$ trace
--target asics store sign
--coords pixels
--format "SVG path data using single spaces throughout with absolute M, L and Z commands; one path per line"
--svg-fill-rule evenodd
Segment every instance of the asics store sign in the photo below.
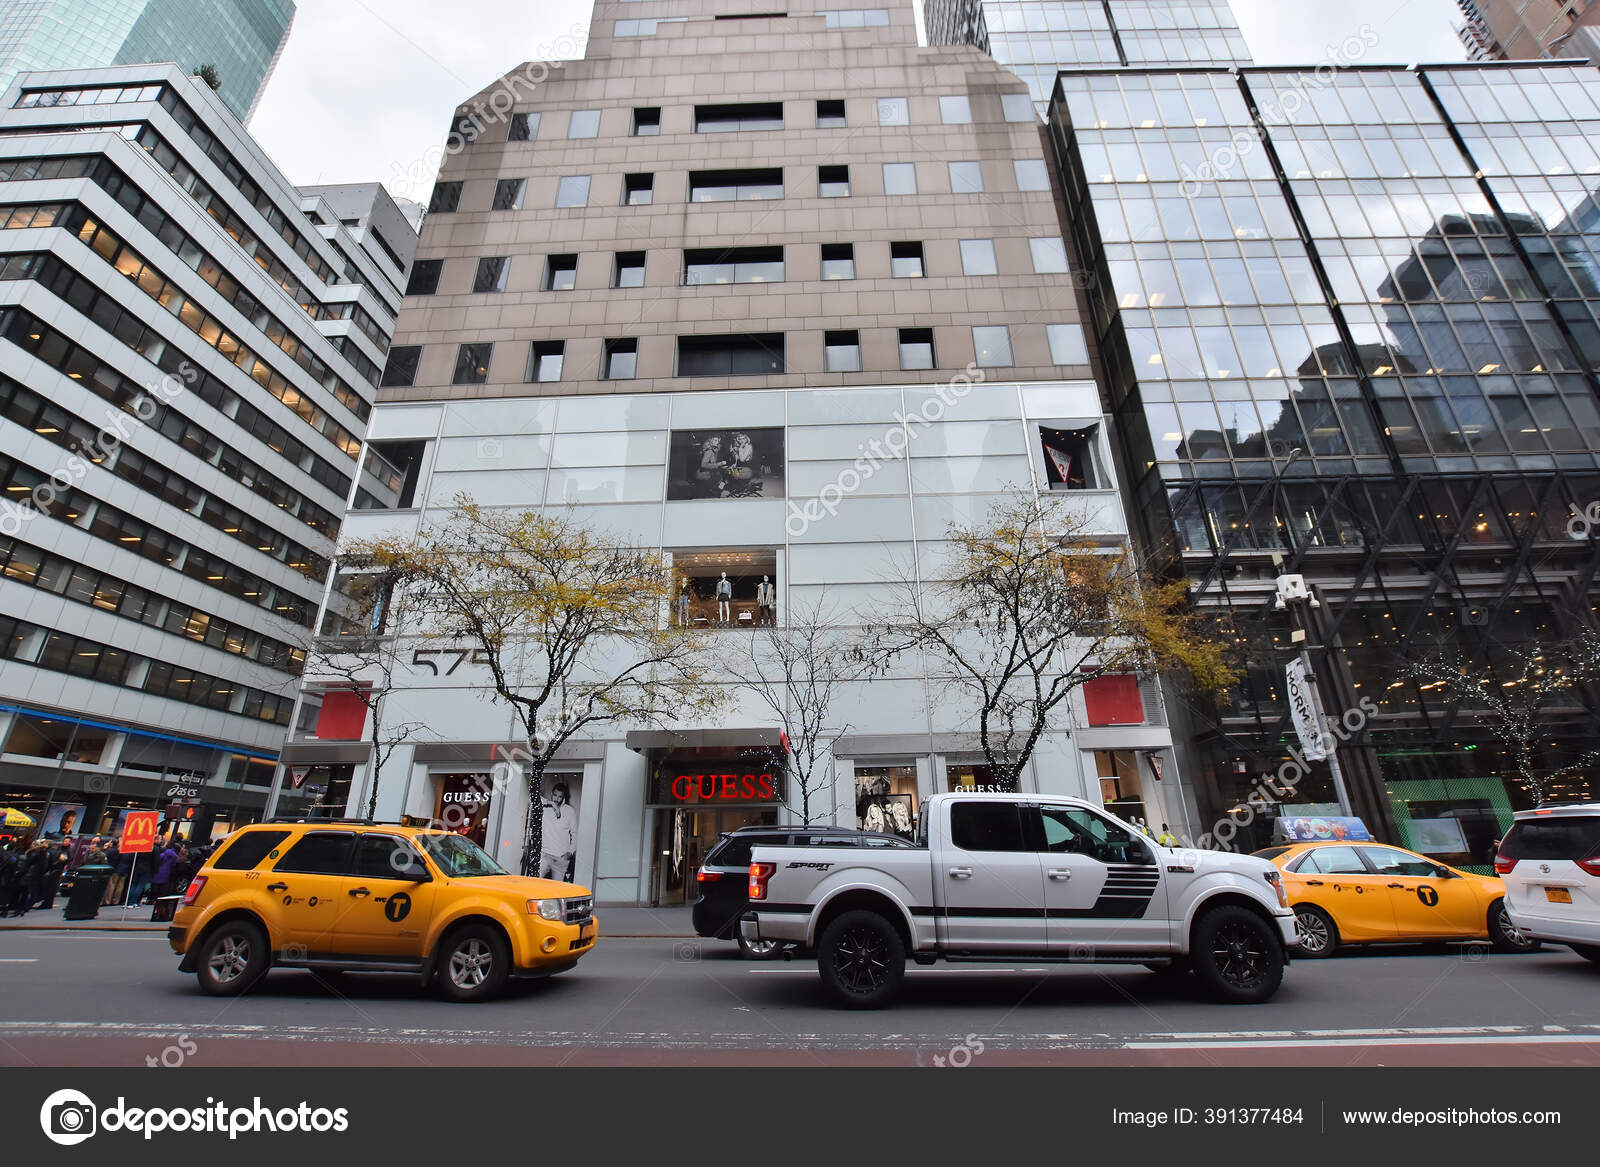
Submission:
M 247 1134 L 346 1132 L 349 1128 L 348 1109 L 314 1107 L 304 1101 L 293 1107 L 270 1108 L 257 1096 L 249 1106 L 233 1106 L 208 1096 L 203 1106 L 167 1108 L 129 1106 L 120 1095 L 113 1106 L 101 1108 L 79 1090 L 57 1090 L 44 1101 L 40 1111 L 40 1124 L 46 1136 L 57 1145 L 73 1146 L 98 1135 L 129 1133 L 149 1140 L 159 1134 L 178 1133 L 224 1134 L 231 1140 Z

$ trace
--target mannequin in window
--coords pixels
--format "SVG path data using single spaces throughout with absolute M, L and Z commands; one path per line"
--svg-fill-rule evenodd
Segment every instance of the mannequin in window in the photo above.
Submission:
M 716 586 L 715 594 L 717 602 L 719 622 L 725 625 L 730 622 L 733 587 L 727 576 L 726 572 L 723 572 Z
M 686 627 L 689 623 L 690 609 L 690 587 L 688 577 L 680 577 L 680 590 L 678 600 L 678 619 L 680 626 Z
M 757 610 L 757 623 L 775 624 L 774 610 L 775 606 L 775 585 L 770 581 L 768 576 L 764 575 L 756 590 Z

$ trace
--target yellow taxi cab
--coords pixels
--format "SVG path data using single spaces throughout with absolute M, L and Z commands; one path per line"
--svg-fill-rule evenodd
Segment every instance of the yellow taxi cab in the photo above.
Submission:
M 470 839 L 438 829 L 322 819 L 258 823 L 236 831 L 195 876 L 167 934 L 171 948 L 183 957 L 179 970 L 194 973 L 203 992 L 226 997 L 246 992 L 272 967 L 411 973 L 455 1001 L 477 1002 L 497 995 L 509 976 L 543 976 L 568 970 L 595 946 L 596 924 L 590 890 L 573 884 L 510 875 Z
M 1527 952 L 1540 946 L 1520 935 L 1504 909 L 1505 887 L 1500 879 L 1462 872 L 1427 857 L 1396 847 L 1377 843 L 1329 841 L 1290 844 L 1255 852 L 1283 869 L 1283 885 L 1297 918 L 1301 957 L 1327 957 L 1345 944 L 1488 939 L 1498 952 Z

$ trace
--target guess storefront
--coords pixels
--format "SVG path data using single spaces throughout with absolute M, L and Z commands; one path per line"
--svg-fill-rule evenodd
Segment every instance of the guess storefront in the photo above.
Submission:
M 784 797 L 784 771 L 765 758 L 751 758 L 729 750 L 682 750 L 665 755 L 651 768 L 647 812 L 652 816 L 651 901 L 655 905 L 680 904 L 694 899 L 696 871 L 705 855 L 723 834 L 747 826 L 776 824 Z

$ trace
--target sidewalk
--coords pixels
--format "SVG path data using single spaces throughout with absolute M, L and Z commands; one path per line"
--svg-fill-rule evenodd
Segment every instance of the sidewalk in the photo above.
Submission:
M 690 909 L 685 906 L 660 908 L 614 905 L 598 905 L 596 909 L 602 935 L 621 938 L 686 938 L 695 936 Z M 165 933 L 169 924 L 150 922 L 151 907 L 102 907 L 97 918 L 89 920 L 65 920 L 62 916 L 63 898 L 60 908 L 30 911 L 25 917 L 0 919 L 0 931 L 25 930 L 69 930 Z

